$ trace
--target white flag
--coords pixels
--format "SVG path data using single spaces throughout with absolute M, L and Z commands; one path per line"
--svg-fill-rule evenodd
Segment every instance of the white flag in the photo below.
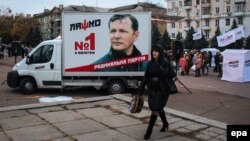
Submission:
M 243 26 L 241 26 L 235 29 L 235 39 L 238 40 L 242 38 L 240 37 L 244 37 L 244 31 Z
M 199 32 L 193 34 L 193 40 L 197 40 L 202 38 L 202 34 L 201 31 L 197 31 Z
M 231 30 L 231 31 L 224 33 L 223 35 L 217 36 L 217 40 L 218 44 L 219 47 L 223 47 L 232 43 L 236 41 L 235 38 L 235 30 Z

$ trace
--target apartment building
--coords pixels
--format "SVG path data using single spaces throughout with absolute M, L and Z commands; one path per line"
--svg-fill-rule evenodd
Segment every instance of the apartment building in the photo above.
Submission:
M 184 17 L 183 19 L 178 21 L 167 24 L 167 28 L 170 35 L 173 40 L 179 31 L 184 39 L 187 33 L 191 26 L 196 30 L 194 31 L 202 30 L 203 35 L 205 36 L 208 41 L 213 37 L 218 26 L 220 29 L 221 33 L 225 33 L 225 32 L 230 30 L 234 19 L 235 19 L 238 26 L 243 25 L 245 33 L 245 37 L 250 36 L 250 0 L 165 0 L 167 3 L 167 15 L 171 15 Z
M 59 5 L 57 8 L 56 6 L 50 10 L 48 9 L 43 9 L 45 10 L 41 13 L 35 14 L 34 17 L 35 18 L 39 21 L 40 25 L 40 29 L 42 34 L 43 40 L 46 40 L 55 38 L 59 35 L 61 34 L 61 13 L 64 11 L 72 11 L 91 12 L 105 12 L 109 10 L 106 8 L 91 7 L 83 5 L 80 6 L 76 5 L 71 5 L 67 6 Z

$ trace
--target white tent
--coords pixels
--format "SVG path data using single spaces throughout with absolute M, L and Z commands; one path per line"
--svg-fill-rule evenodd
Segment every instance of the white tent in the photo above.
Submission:
M 223 53 L 222 51 L 223 59 L 223 68 L 222 66 L 223 71 L 222 80 L 225 80 L 235 82 L 245 82 L 250 81 L 250 50 L 242 50 L 230 49 L 226 49 Z

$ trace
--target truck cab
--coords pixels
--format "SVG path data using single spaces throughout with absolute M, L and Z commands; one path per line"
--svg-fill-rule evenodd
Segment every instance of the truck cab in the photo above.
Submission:
M 9 72 L 7 76 L 7 82 L 8 86 L 13 88 L 20 87 L 21 92 L 26 94 L 30 94 L 35 92 L 37 88 L 60 88 L 61 86 L 61 43 L 62 43 L 61 39 L 56 39 L 52 40 L 49 40 L 41 43 L 28 54 L 23 60 L 18 63 L 13 67 L 12 71 Z

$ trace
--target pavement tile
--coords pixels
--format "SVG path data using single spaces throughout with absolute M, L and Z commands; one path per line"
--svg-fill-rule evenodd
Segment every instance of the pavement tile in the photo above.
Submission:
M 174 130 L 178 128 L 193 124 L 196 123 L 191 121 L 186 120 L 182 120 L 180 121 L 179 121 L 169 125 L 170 130 Z
M 170 137 L 159 139 L 153 141 L 197 141 L 194 139 L 192 139 L 180 136 L 170 136 Z
M 225 129 L 221 129 L 216 127 L 211 127 L 206 130 L 220 134 L 222 134 L 226 133 L 226 130 Z
M 208 135 L 212 137 L 216 137 L 220 135 L 222 135 L 208 130 L 202 130 L 204 131 L 200 131 L 200 133 Z
M 10 141 L 7 136 L 4 132 L 0 131 L 0 141 Z
M 216 138 L 212 138 L 207 141 L 223 141 L 220 139 Z
M 227 140 L 227 136 L 225 135 L 221 135 L 215 138 L 219 139 L 223 141 L 226 141 Z
M 3 129 L 8 130 L 12 129 L 25 127 L 30 126 L 32 126 L 37 125 L 43 124 L 47 123 L 40 118 L 34 115 L 27 115 L 29 116 L 17 117 L 2 119 L 0 119 L 0 125 L 1 125 Z
M 126 102 L 114 99 L 109 99 L 111 100 L 108 100 L 97 102 L 99 105 L 104 106 L 108 106 L 120 104 L 126 103 Z
M 187 134 L 193 131 L 185 128 L 179 128 L 175 130 L 180 133 Z
M 138 118 L 145 118 L 150 117 L 151 113 L 151 111 L 143 109 L 140 113 L 130 113 L 129 109 L 125 109 L 120 111 L 123 112 L 123 113 L 128 115 L 131 116 Z
M 92 132 L 102 130 L 107 130 L 108 128 L 101 124 L 97 122 L 90 119 L 80 119 L 82 120 L 78 120 L 63 122 L 53 124 L 59 129 L 68 135 L 73 136 L 71 135 L 76 135 L 84 133 Z
M 148 126 L 148 124 L 141 124 L 139 125 L 130 126 L 126 127 L 118 128 L 116 129 L 119 130 L 119 131 L 132 137 L 139 140 L 143 140 L 143 138 Z M 171 136 L 173 136 L 173 134 L 169 132 L 159 132 L 160 128 L 158 128 L 155 126 L 154 126 L 152 134 L 150 139 L 152 140 L 164 138 Z
M 182 118 L 174 117 L 169 119 L 168 120 L 168 121 L 170 124 L 181 121 L 182 120 L 184 120 Z
M 70 138 L 66 137 L 67 138 L 60 138 L 52 140 L 53 141 L 76 141 Z
M 194 131 L 202 129 L 209 127 L 207 125 L 198 123 L 193 123 L 195 124 L 188 125 L 183 128 L 185 128 L 191 130 L 196 130 Z
M 61 107 L 57 106 L 54 106 L 52 107 L 38 108 L 27 110 L 31 113 L 45 113 L 49 112 L 60 111 L 65 110 Z
M 69 109 L 74 110 L 78 109 L 82 109 L 93 108 L 99 106 L 99 103 L 95 102 L 90 102 L 92 103 L 87 103 L 73 104 L 66 105 L 66 108 Z
M 212 137 L 208 135 L 204 134 L 196 134 L 195 137 L 201 140 L 205 140 L 204 141 L 211 139 Z
M 113 115 L 111 116 L 104 116 L 94 117 L 94 119 L 108 126 L 109 127 L 115 128 L 120 127 L 128 126 L 137 124 L 141 124 L 142 123 L 141 121 L 130 117 L 125 115 Z
M 78 141 L 136 141 L 136 140 L 129 136 L 121 133 L 115 130 L 102 130 L 104 131 L 95 132 L 73 136 L 73 138 L 74 138 Z
M 56 129 L 55 128 L 48 125 L 40 125 L 42 126 L 37 126 L 21 128 L 12 130 L 8 130 L 7 133 L 12 139 L 12 140 L 17 141 L 35 141 L 50 140 L 64 137 L 64 135 Z
M 4 112 L 0 112 L 0 119 L 10 118 L 13 117 L 17 117 L 29 115 L 29 113 L 27 111 L 23 110 L 19 110 L 15 111 L 10 111 Z
M 127 103 L 123 103 L 121 104 L 111 105 L 111 107 L 110 105 L 111 109 L 118 110 L 123 110 L 127 109 L 128 111 L 129 107 L 129 104 Z
M 82 114 L 86 116 L 91 118 L 98 117 L 108 116 L 112 115 L 117 114 L 110 110 L 102 107 L 96 107 L 98 108 L 93 108 L 78 110 L 76 110 L 77 112 Z
M 85 117 L 82 115 L 73 111 L 67 110 L 69 111 L 61 111 L 53 112 L 43 113 L 37 114 L 41 117 L 45 119 L 45 120 L 50 122 L 53 123 L 65 121 L 69 121 L 74 120 L 86 118 L 87 117 Z

